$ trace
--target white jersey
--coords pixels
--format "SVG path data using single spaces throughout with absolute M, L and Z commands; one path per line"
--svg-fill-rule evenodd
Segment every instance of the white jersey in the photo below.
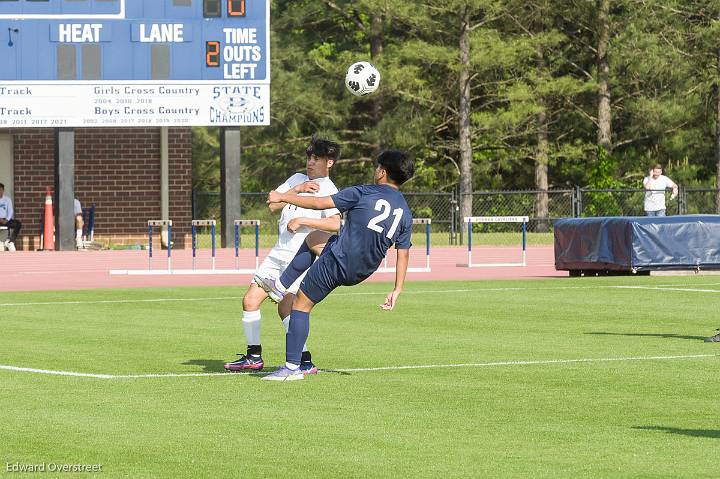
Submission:
M 81 215 L 83 214 L 81 205 L 80 201 L 76 198 L 75 200 L 74 198 L 74 215 L 76 216 Z
M 665 189 L 673 187 L 674 182 L 666 176 L 661 175 L 656 179 L 654 179 L 650 176 L 646 177 L 643 182 L 646 188 L 645 194 L 644 207 L 644 211 L 657 211 L 666 209 L 665 200 Z
M 14 214 L 12 202 L 8 196 L 4 195 L 0 199 L 0 219 L 10 220 L 13 219 Z
M 326 218 L 339 214 L 338 210 L 334 208 L 323 210 L 304 209 L 291 205 L 286 205 L 282 210 L 279 222 L 279 235 L 277 243 L 267 256 L 289 263 L 302 245 L 306 237 L 313 229 L 304 226 L 294 233 L 287 229 L 288 224 L 292 219 L 301 217 L 317 219 Z M 334 183 L 327 177 L 317 178 L 310 180 L 306 174 L 296 173 L 275 190 L 281 193 L 287 192 L 296 186 L 308 181 L 315 181 L 319 186 L 319 191 L 315 193 L 301 193 L 302 196 L 328 196 L 339 192 Z

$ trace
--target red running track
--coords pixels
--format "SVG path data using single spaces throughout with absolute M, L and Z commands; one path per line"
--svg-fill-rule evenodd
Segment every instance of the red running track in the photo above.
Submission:
M 0 291 L 22 291 L 154 287 L 195 286 L 245 286 L 251 281 L 251 275 L 162 275 L 144 276 L 110 275 L 109 270 L 128 269 L 146 270 L 148 266 L 147 251 L 78 251 L 74 252 L 0 252 Z M 408 273 L 407 281 L 450 280 L 454 281 L 496 279 L 511 279 L 553 277 L 568 277 L 567 271 L 555 271 L 553 247 L 530 247 L 527 252 L 527 267 L 501 267 L 467 268 L 467 251 L 463 248 L 432 248 L 431 273 Z M 519 260 L 518 248 L 473 248 L 473 262 L 509 261 L 514 262 Z M 190 269 L 192 265 L 191 250 L 172 251 L 173 269 Z M 235 267 L 234 249 L 218 250 L 216 269 L 231 269 Z M 411 249 L 411 267 L 423 267 L 425 263 L 424 249 Z M 241 250 L 241 268 L 254 268 L 254 250 Z M 153 259 L 153 269 L 166 269 L 167 252 L 158 252 Z M 197 265 L 198 269 L 210 269 L 209 251 L 198 252 Z M 369 281 L 394 281 L 394 273 L 375 273 Z M 261 250 L 261 260 L 268 250 Z M 395 257 L 391 250 L 390 258 Z

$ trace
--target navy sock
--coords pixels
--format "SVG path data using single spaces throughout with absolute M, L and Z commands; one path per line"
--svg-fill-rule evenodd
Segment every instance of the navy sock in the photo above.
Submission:
M 303 243 L 294 258 L 284 271 L 280 277 L 280 282 L 285 288 L 289 288 L 313 263 L 317 256 L 312 252 L 306 243 Z
M 310 313 L 296 310 L 292 310 L 290 317 L 289 329 L 286 335 L 286 362 L 298 365 L 301 363 L 302 349 L 309 335 L 309 327 Z

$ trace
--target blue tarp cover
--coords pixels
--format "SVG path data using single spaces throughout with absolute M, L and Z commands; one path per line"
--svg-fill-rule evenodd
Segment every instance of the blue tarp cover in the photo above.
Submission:
M 662 217 L 609 217 L 560 219 L 555 222 L 554 233 L 555 266 L 557 270 L 615 270 L 620 271 L 700 268 L 705 269 L 720 269 L 720 215 L 685 215 Z

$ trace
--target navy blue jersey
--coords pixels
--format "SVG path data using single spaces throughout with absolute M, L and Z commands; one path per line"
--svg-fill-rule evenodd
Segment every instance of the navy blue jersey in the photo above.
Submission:
M 363 280 L 376 271 L 391 245 L 395 244 L 397 249 L 409 249 L 411 245 L 412 219 L 410 209 L 404 197 L 397 189 L 387 185 L 363 185 L 344 189 L 332 196 L 335 206 L 340 212 L 344 213 L 345 223 L 337 241 L 330 248 L 344 274 L 347 284 L 354 284 Z

